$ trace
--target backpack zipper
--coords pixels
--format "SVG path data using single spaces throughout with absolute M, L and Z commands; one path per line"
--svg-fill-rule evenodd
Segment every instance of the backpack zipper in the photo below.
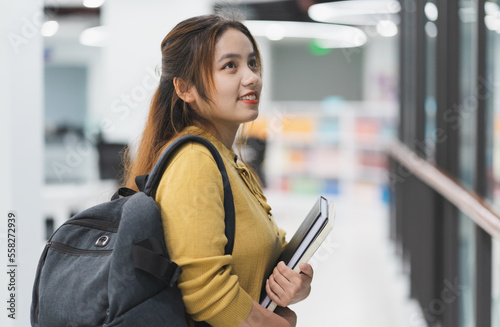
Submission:
M 47 246 L 57 251 L 71 255 L 95 256 L 104 256 L 112 254 L 112 250 L 89 250 L 79 249 L 62 243 L 56 242 L 49 242 Z
M 110 232 L 115 233 L 119 230 L 118 229 L 119 224 L 117 223 L 100 220 L 94 219 L 77 219 L 73 220 L 70 220 L 64 223 L 64 225 L 72 224 L 73 225 L 78 225 L 92 228 Z

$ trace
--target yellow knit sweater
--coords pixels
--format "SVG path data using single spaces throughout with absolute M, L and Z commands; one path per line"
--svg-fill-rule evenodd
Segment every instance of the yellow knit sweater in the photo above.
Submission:
M 236 326 L 246 318 L 251 310 L 252 300 L 258 301 L 264 280 L 272 271 L 285 243 L 285 233 L 276 226 L 271 213 L 271 209 L 266 200 L 257 181 L 242 162 L 237 160 L 234 152 L 227 148 L 212 135 L 196 127 L 187 127 L 182 134 L 196 134 L 207 138 L 219 151 L 226 167 L 233 194 L 236 219 L 235 241 L 232 255 L 224 255 L 224 247 L 227 241 L 224 232 L 224 219 L 222 179 L 215 162 L 208 149 L 199 143 L 191 142 L 182 146 L 172 158 L 162 178 L 157 191 L 156 199 L 161 211 L 167 247 L 170 256 L 183 270 L 178 282 L 187 312 L 194 320 L 207 322 L 213 326 Z

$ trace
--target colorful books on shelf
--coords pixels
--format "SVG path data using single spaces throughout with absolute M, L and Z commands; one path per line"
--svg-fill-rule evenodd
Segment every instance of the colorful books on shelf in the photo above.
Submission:
M 325 197 L 320 197 L 317 201 L 285 248 L 278 261 L 283 261 L 289 267 L 295 271 L 300 272 L 299 265 L 304 262 L 308 262 L 332 230 L 335 213 L 335 209 L 333 203 L 328 201 Z M 262 294 L 266 296 L 261 301 L 261 305 L 272 311 L 276 308 L 277 304 L 268 297 L 264 288 Z

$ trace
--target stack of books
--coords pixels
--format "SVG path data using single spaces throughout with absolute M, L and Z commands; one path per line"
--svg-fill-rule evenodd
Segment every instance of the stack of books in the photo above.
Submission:
M 321 196 L 310 211 L 290 241 L 285 248 L 278 261 L 282 261 L 289 267 L 295 271 L 300 272 L 299 265 L 304 262 L 308 262 L 332 230 L 333 226 L 333 222 L 335 215 L 335 209 L 332 202 L 329 203 L 327 199 Z M 261 301 L 261 305 L 272 311 L 276 308 L 277 304 L 271 300 L 264 290 L 262 293 L 267 296 Z

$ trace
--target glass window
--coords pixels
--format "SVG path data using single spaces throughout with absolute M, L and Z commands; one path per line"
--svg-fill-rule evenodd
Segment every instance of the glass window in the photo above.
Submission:
M 459 139 L 460 145 L 459 156 L 460 178 L 464 185 L 472 189 L 474 188 L 475 161 L 476 127 L 477 98 L 476 93 L 477 59 L 477 0 L 459 0 L 459 38 L 460 49 L 459 58 L 460 62 L 459 71 L 459 104 L 458 108 L 461 120 Z M 475 225 L 468 217 L 461 213 L 459 221 L 459 274 L 460 284 L 466 286 L 463 295 L 459 297 L 459 327 L 475 327 L 475 314 L 474 310 L 475 296 Z
M 496 205 L 500 206 L 500 65 L 497 61 L 500 55 L 500 0 L 494 0 L 485 2 L 485 9 L 486 37 L 487 63 L 485 81 L 482 82 L 483 95 L 485 99 L 490 123 L 488 127 L 489 133 L 488 141 L 492 143 L 488 148 L 490 151 L 488 158 L 490 181 L 489 189 L 491 193 L 490 195 Z
M 475 225 L 469 217 L 462 213 L 460 213 L 459 220 L 459 283 L 463 289 L 460 297 L 459 295 L 459 327 L 474 327 L 475 325 L 474 301 L 475 285 L 475 269 L 476 265 L 475 260 Z
M 477 100 L 475 86 L 476 88 L 477 64 L 477 13 L 475 0 L 460 0 L 459 4 L 460 36 L 460 58 L 459 93 L 459 107 L 461 120 L 460 129 L 460 176 L 463 183 L 468 187 L 474 189 L 475 148 L 476 138 L 475 132 L 476 124 Z
M 500 327 L 500 240 L 494 238 L 493 243 L 493 247 L 492 251 L 493 255 L 493 267 L 492 274 L 493 278 L 492 299 L 492 327 Z
M 489 187 L 489 198 L 497 208 L 497 212 L 500 212 L 500 63 L 497 62 L 500 55 L 500 0 L 487 0 L 485 3 L 485 13 L 484 22 L 486 26 L 486 48 L 487 54 L 486 65 L 486 75 L 484 81 L 480 81 L 481 85 L 480 94 L 485 99 L 489 124 L 487 126 L 488 132 L 487 143 L 488 154 L 487 157 L 487 163 Z M 500 240 L 494 239 L 492 245 L 492 251 L 493 255 L 492 260 L 493 269 L 492 274 L 493 278 L 492 297 L 492 327 L 500 327 Z
M 425 153 L 428 160 L 435 163 L 436 133 L 436 113 L 437 109 L 436 92 L 436 83 L 437 73 L 436 60 L 437 52 L 436 42 L 438 30 L 436 22 L 438 18 L 438 11 L 435 0 L 429 0 L 425 5 L 425 23 L 424 27 L 425 31 L 425 44 L 426 50 L 425 55 L 426 65 L 425 80 L 426 84 L 425 91 L 425 111 L 426 115 L 425 132 Z

